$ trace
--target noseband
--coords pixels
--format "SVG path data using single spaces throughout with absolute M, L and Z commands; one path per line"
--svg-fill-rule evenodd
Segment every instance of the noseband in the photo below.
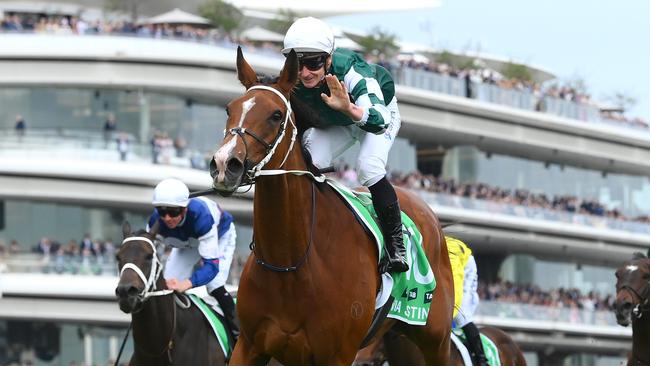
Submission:
M 153 255 L 151 269 L 148 277 L 146 277 L 140 268 L 135 264 L 130 262 L 124 264 L 120 271 L 120 278 L 125 270 L 129 269 L 135 271 L 145 285 L 143 290 L 138 295 L 139 298 L 145 300 L 152 296 L 161 296 L 173 293 L 173 290 L 160 290 L 156 291 L 156 282 L 158 279 L 162 270 L 162 265 L 158 258 L 156 248 L 153 242 L 148 238 L 140 236 L 136 236 L 123 239 L 122 245 L 135 241 L 143 241 L 149 244 L 153 250 Z
M 286 109 L 284 121 L 280 124 L 280 128 L 278 133 L 272 142 L 268 143 L 263 139 L 253 132 L 245 128 L 241 127 L 231 128 L 228 133 L 241 137 L 245 147 L 245 154 L 244 165 L 247 169 L 251 164 L 248 155 L 248 146 L 243 136 L 248 135 L 264 146 L 266 156 L 251 168 L 246 170 L 246 175 L 241 184 L 253 184 L 256 178 L 261 175 L 262 168 L 269 162 L 285 135 L 288 121 L 293 127 L 290 145 L 282 162 L 279 167 L 280 168 L 284 165 L 292 149 L 296 139 L 297 133 L 297 129 L 292 118 L 292 109 L 289 101 L 284 95 L 274 88 L 262 85 L 256 85 L 249 88 L 246 92 L 253 90 L 264 90 L 269 91 L 277 95 L 284 102 Z
M 647 306 L 650 298 L 650 283 L 646 282 L 641 291 L 637 291 L 635 288 L 628 284 L 629 281 L 626 280 L 624 284 L 620 286 L 620 290 L 629 292 L 633 294 L 639 301 L 639 302 L 634 308 L 632 312 L 636 318 L 641 318 L 643 313 L 650 310 Z

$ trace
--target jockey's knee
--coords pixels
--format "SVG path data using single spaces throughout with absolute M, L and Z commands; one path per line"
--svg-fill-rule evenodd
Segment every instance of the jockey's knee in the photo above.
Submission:
M 368 187 L 373 185 L 386 176 L 386 170 L 384 161 L 378 158 L 371 157 L 366 159 L 358 161 L 359 170 L 358 175 L 359 182 L 364 186 Z
M 311 159 L 312 163 L 316 168 L 321 169 L 327 168 L 331 166 L 331 158 L 324 156 L 319 156 L 319 154 L 313 154 L 309 153 L 311 154 Z

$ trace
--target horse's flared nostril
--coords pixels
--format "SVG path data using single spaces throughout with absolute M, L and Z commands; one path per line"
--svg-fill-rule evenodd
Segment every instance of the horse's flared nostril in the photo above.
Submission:
M 131 285 L 120 285 L 116 288 L 115 292 L 117 296 L 122 298 L 127 297 L 135 296 L 137 295 L 139 291 L 135 286 Z
M 217 165 L 217 164 L 214 158 L 213 157 L 210 161 L 209 170 L 210 174 L 213 179 L 216 179 L 218 175 L 219 171 Z
M 227 163 L 226 168 L 226 172 L 228 176 L 233 177 L 240 177 L 243 172 L 244 166 L 242 162 L 238 159 L 236 158 L 230 158 Z

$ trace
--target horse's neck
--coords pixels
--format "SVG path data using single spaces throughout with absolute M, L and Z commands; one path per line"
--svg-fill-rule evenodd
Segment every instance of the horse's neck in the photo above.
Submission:
M 304 255 L 309 241 L 312 222 L 312 189 L 316 189 L 310 177 L 286 174 L 275 176 L 263 176 L 256 182 L 254 204 L 254 239 L 258 253 L 269 263 L 288 265 L 290 260 L 292 265 Z M 288 170 L 307 170 L 299 145 L 295 146 L 287 160 L 284 168 Z
M 133 335 L 134 342 L 136 343 L 136 351 L 142 351 L 148 355 L 157 355 L 161 354 L 166 358 L 166 353 L 162 352 L 166 347 L 170 340 L 173 330 L 175 321 L 173 312 L 175 304 L 172 296 L 168 295 L 166 296 L 156 296 L 146 300 L 141 311 L 132 315 Z
M 640 364 L 650 365 L 650 349 L 647 344 L 650 344 L 650 313 L 644 312 L 642 318 L 635 318 L 633 321 L 633 344 L 632 351 L 635 361 L 643 361 Z

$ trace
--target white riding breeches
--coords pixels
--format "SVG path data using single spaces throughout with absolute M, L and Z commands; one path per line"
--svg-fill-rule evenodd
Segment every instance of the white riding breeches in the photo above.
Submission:
M 477 291 L 477 278 L 478 280 L 476 263 L 473 256 L 470 256 L 464 268 L 463 295 L 462 301 L 457 315 L 454 319 L 454 322 L 457 328 L 461 328 L 467 324 L 473 321 L 475 313 L 479 303 L 479 299 Z
M 303 137 L 303 144 L 310 153 L 315 166 L 321 169 L 332 165 L 332 160 L 341 155 L 358 141 L 360 142 L 360 151 L 357 160 L 358 181 L 365 186 L 371 186 L 386 175 L 386 166 L 389 152 L 401 126 L 401 118 L 397 104 L 397 99 L 394 97 L 387 107 L 391 115 L 391 120 L 385 131 L 381 134 L 377 135 L 363 130 L 354 124 L 346 126 L 333 126 L 323 129 L 312 128 L 307 130 Z
M 164 277 L 167 279 L 174 278 L 181 280 L 188 279 L 192 275 L 194 267 L 201 258 L 199 254 L 198 248 L 188 247 L 190 248 L 172 248 L 170 255 L 164 265 Z M 233 223 L 230 227 L 219 239 L 219 270 L 217 274 L 206 286 L 208 292 L 225 285 L 230 269 L 236 244 L 236 231 Z

